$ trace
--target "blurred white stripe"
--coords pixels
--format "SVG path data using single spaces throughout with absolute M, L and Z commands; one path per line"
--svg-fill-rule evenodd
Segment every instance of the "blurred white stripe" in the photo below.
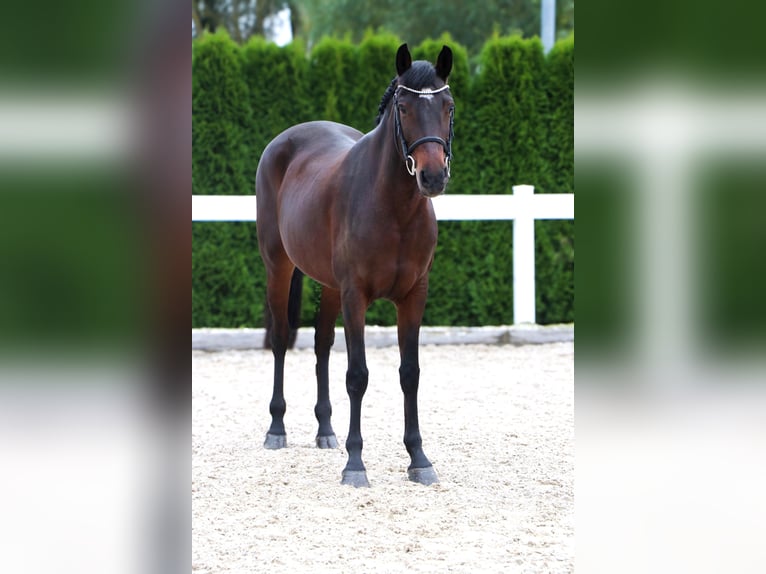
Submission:
M 130 149 L 135 129 L 128 104 L 117 97 L 99 94 L 49 95 L 36 92 L 16 92 L 11 94 L 0 93 L 0 163 L 23 160 L 40 161 L 70 159 L 104 161 L 123 157 Z
M 659 79 L 639 88 L 597 93 L 592 91 L 578 91 L 575 109 L 576 147 L 578 156 L 592 152 L 605 153 L 634 153 L 654 155 L 670 153 L 677 157 L 701 152 L 722 151 L 766 151 L 766 99 L 763 94 L 749 91 L 706 93 L 690 85 Z

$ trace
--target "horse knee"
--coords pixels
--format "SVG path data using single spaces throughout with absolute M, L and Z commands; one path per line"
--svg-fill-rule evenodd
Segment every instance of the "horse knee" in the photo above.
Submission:
M 365 394 L 368 384 L 368 370 L 364 365 L 359 367 L 349 367 L 346 374 L 346 385 L 349 396 L 362 396 Z
M 420 370 L 419 365 L 415 362 L 403 362 L 399 369 L 400 379 L 400 383 L 402 390 L 406 395 L 418 391 Z

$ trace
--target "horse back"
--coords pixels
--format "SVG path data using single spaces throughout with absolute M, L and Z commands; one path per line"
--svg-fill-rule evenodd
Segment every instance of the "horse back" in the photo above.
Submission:
M 316 157 L 331 156 L 335 154 L 347 152 L 364 134 L 355 129 L 338 123 L 326 121 L 313 121 L 292 126 L 275 137 L 266 147 L 259 164 L 259 170 L 264 163 L 271 168 L 281 168 L 280 171 L 286 172 L 290 164 L 296 161 L 306 161 Z

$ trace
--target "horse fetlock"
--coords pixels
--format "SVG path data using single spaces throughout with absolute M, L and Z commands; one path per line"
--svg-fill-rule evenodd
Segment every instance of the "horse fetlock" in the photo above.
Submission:
M 278 418 L 282 418 L 286 411 L 286 403 L 284 399 L 272 399 L 269 406 L 269 411 L 272 417 Z
M 314 410 L 316 418 L 320 422 L 325 421 L 330 419 L 332 415 L 332 407 L 330 401 L 324 401 L 316 403 Z
M 408 452 L 412 455 L 416 451 L 422 449 L 422 440 L 421 436 L 419 432 L 415 432 L 411 433 L 406 433 L 403 440 Z
M 361 461 L 361 453 L 363 449 L 363 440 L 360 435 L 359 437 L 349 436 L 346 440 L 346 449 L 349 454 L 349 461 L 346 468 L 358 466 L 364 468 L 363 464 Z

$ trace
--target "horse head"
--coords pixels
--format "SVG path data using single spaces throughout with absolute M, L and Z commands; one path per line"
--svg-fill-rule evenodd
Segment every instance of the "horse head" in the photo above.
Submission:
M 424 196 L 433 197 L 444 192 L 450 176 L 451 148 L 453 133 L 454 101 L 450 93 L 447 80 L 452 67 L 452 50 L 443 45 L 435 66 L 428 62 L 422 61 L 413 62 L 407 44 L 401 44 L 395 57 L 398 76 L 394 96 L 394 114 L 396 135 L 407 170 L 416 179 L 419 190 Z

